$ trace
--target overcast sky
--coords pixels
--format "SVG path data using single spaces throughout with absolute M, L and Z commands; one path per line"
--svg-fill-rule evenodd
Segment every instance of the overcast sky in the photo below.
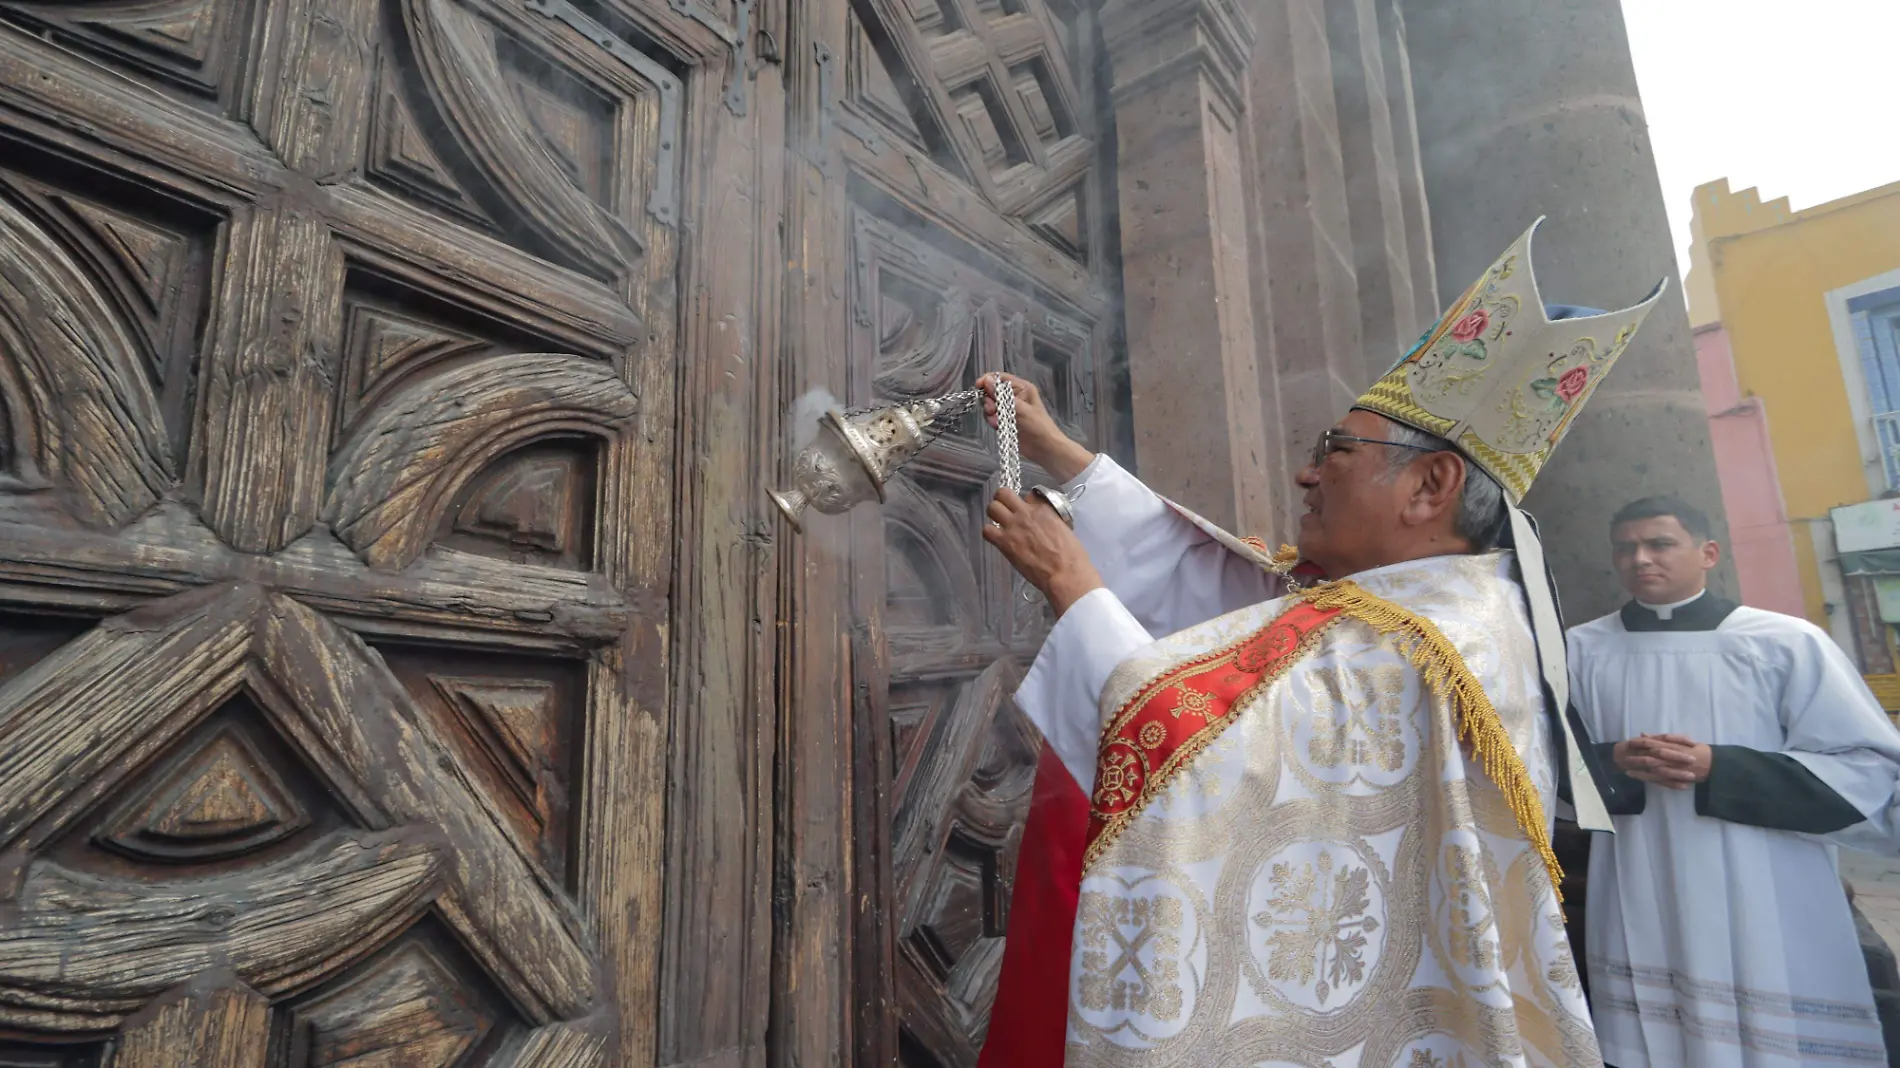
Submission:
M 1691 193 L 1696 186 L 1726 176 L 1735 190 L 1758 187 L 1764 200 L 1787 195 L 1795 211 L 1900 179 L 1900 0 L 1622 0 L 1633 56 L 1682 269 L 1687 270 Z

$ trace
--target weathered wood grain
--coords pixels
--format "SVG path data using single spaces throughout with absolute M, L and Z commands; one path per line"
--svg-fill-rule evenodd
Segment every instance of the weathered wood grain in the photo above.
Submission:
M 268 999 L 243 984 L 210 986 L 229 973 L 220 971 L 171 992 L 131 1020 L 111 1060 L 110 1068 L 266 1068 L 270 1043 L 270 1008 Z
M 1086 268 L 1036 236 L 1029 226 L 1004 214 L 952 173 L 912 146 L 896 142 L 875 153 L 850 140 L 842 146 L 851 163 L 855 176 L 909 211 L 916 211 L 947 236 L 995 258 L 998 273 L 1027 285 L 1042 286 L 1058 296 L 1065 304 L 1092 317 L 1109 313 L 1115 305 L 1111 291 Z
M 774 582 L 772 539 L 759 464 L 779 406 L 771 376 L 780 352 L 775 326 L 780 249 L 795 243 L 776 229 L 785 158 L 777 69 L 760 69 L 745 117 L 734 116 L 719 100 L 729 71 L 721 62 L 697 71 L 688 91 L 690 143 L 697 145 L 687 200 L 687 217 L 702 220 L 683 249 L 681 312 L 682 440 L 677 488 L 680 558 L 676 581 L 674 701 L 667 769 L 666 881 L 659 1022 L 659 1063 L 693 1062 L 766 1041 L 770 995 L 773 859 L 767 829 L 771 808 L 770 591 Z
M 266 66 L 252 82 L 249 110 L 253 127 L 289 169 L 322 182 L 346 178 L 361 162 L 371 88 L 370 74 L 378 5 L 372 0 L 293 0 L 266 5 L 262 12 L 264 24 L 256 49 Z
M 805 539 L 780 613 L 804 624 L 789 635 L 792 703 L 805 744 L 787 745 L 783 777 L 844 773 L 850 780 L 827 797 L 811 789 L 796 801 L 850 823 L 847 914 L 853 951 L 844 1026 L 832 1032 L 858 1062 L 974 1065 L 984 1034 L 1002 947 L 999 935 L 1036 748 L 1006 704 L 1006 692 L 1042 634 L 1041 611 L 1021 606 L 1008 572 L 980 540 L 981 506 L 993 489 L 995 469 L 986 436 L 947 441 L 918 459 L 882 509 L 849 516 L 821 549 Z M 1085 437 L 1098 438 L 1113 412 L 1098 400 L 1115 312 L 1113 264 L 1093 251 L 1105 248 L 1100 190 L 1106 188 L 1092 73 L 1095 43 L 1083 5 L 1060 5 L 1066 33 L 1043 0 L 995 6 L 958 5 L 954 25 L 934 7 L 871 0 L 854 6 L 922 136 L 837 139 L 847 177 L 825 196 L 808 194 L 812 212 L 842 202 L 849 232 L 830 239 L 848 247 L 852 276 L 826 296 L 847 305 L 849 333 L 802 349 L 797 382 L 825 382 L 849 404 L 868 404 L 903 380 L 1007 369 L 1043 384 L 1059 412 Z M 813 1052 L 802 1040 L 823 1030 L 825 989 L 800 982 L 781 990 L 798 1007 L 784 1064 Z M 812 711 L 826 701 L 848 713 L 848 765 L 826 751 Z M 968 342 L 937 345 L 950 293 L 976 310 Z M 780 948 L 801 981 L 813 968 L 800 936 L 789 936 Z M 816 840 L 786 837 L 780 849 L 802 862 L 829 854 Z M 838 314 L 835 305 L 808 291 L 802 315 Z M 818 4 L 807 21 L 815 35 L 835 31 Z M 784 912 L 814 923 L 796 896 Z M 839 649 L 811 636 L 848 633 Z
M 439 945 L 425 939 L 409 939 L 311 997 L 294 999 L 288 1006 L 281 1030 L 289 1034 L 287 1063 L 314 1068 L 361 1068 L 383 1064 L 394 1068 L 443 1068 L 467 1061 L 466 1054 L 504 1024 L 506 1009 L 475 992 L 480 986 L 439 951 Z
M 112 1027 L 153 997 L 211 967 L 228 967 L 254 989 L 274 996 L 332 975 L 414 920 L 441 889 L 446 843 L 425 828 L 412 827 L 382 834 L 336 833 L 293 859 L 255 867 L 224 879 L 139 882 L 110 880 L 41 863 L 31 867 L 8 922 L 0 928 L 0 1019 L 17 1026 L 85 1032 Z
M 295 793 L 243 733 L 228 730 L 214 734 L 207 742 L 173 763 L 166 775 L 124 800 L 91 835 L 93 842 L 131 858 L 165 863 L 188 862 L 206 863 L 244 856 L 294 835 L 311 823 L 310 815 Z
M 502 561 L 450 549 L 431 548 L 399 577 L 372 570 L 345 546 L 326 533 L 315 533 L 279 554 L 267 556 L 234 552 L 181 507 L 164 505 L 117 537 L 50 530 L 36 525 L 0 519 L 1 602 L 24 606 L 59 603 L 102 611 L 127 609 L 150 600 L 221 581 L 245 582 L 286 591 L 363 632 L 479 644 L 507 644 L 581 652 L 624 634 L 628 619 L 627 599 L 600 574 Z
M 203 517 L 230 546 L 244 552 L 275 552 L 303 535 L 317 518 L 332 408 L 325 386 L 333 379 L 340 327 L 333 312 L 340 299 L 344 263 L 331 244 L 328 227 L 315 207 L 290 196 L 268 198 L 236 219 L 221 291 L 215 298 L 215 338 L 203 377 Z
M 274 597 L 256 629 L 261 664 L 299 716 L 292 729 L 300 746 L 324 752 L 354 776 L 356 788 L 371 799 L 385 821 L 422 823 L 440 829 L 450 845 L 439 911 L 476 957 L 531 1020 L 540 1023 L 586 1016 L 599 997 L 599 975 L 575 914 L 563 904 L 561 886 L 538 867 L 509 836 L 493 803 L 471 786 L 471 774 L 413 706 L 411 698 L 381 660 L 358 639 L 302 604 Z
M 402 19 L 421 74 L 452 136 L 521 220 L 562 259 L 599 276 L 620 277 L 645 251 L 627 224 L 595 202 L 562 171 L 547 149 L 535 141 L 533 126 L 518 99 L 508 91 L 496 59 L 495 28 L 452 0 L 402 0 Z
M 322 194 L 335 236 L 355 264 L 368 271 L 393 278 L 422 291 L 452 295 L 455 302 L 489 318 L 518 324 L 520 328 L 583 354 L 599 356 L 617 355 L 649 337 L 640 313 L 617 288 L 558 267 L 490 235 L 472 231 L 466 224 L 448 220 L 369 185 L 347 184 L 324 188 Z M 662 278 L 671 281 L 671 275 L 656 264 Z
M 172 481 L 169 446 L 160 409 L 138 351 L 111 300 L 63 247 L 11 203 L 0 199 L 0 351 L 10 373 L 0 373 L 0 391 L 7 409 L 25 440 L 16 439 L 15 470 L 0 474 L 16 490 L 54 486 L 66 511 L 88 526 L 120 527 L 154 504 Z
M 496 1063 L 496 1068 L 599 1068 L 607 1063 L 607 1043 L 603 1036 L 565 1024 L 555 1024 L 537 1029 L 529 1034 L 516 1049 L 502 1055 Z
M 958 379 L 968 363 L 978 314 L 964 293 L 954 290 L 945 293 L 933 316 L 935 321 L 929 332 L 912 340 L 909 329 L 893 332 L 891 323 L 880 324 L 880 357 L 874 381 L 879 395 L 893 398 L 934 397 L 961 385 Z M 994 306 L 986 305 L 990 318 L 994 318 Z M 905 317 L 914 321 L 915 311 Z
M 489 357 L 427 374 L 369 410 L 331 464 L 331 492 L 324 512 L 338 535 L 376 569 L 400 570 L 421 555 L 440 522 L 444 509 L 468 479 L 499 455 L 539 437 L 575 433 L 611 438 L 639 411 L 637 399 L 610 366 L 576 356 L 555 354 L 513 354 Z
M 215 36 L 240 29 L 184 99 L 154 89 L 158 63 L 188 74 L 203 19 L 183 0 L 179 27 L 145 25 L 172 6 L 77 13 L 118 33 L 155 33 L 151 70 L 21 34 L 19 20 L 0 22 L 0 137 L 74 164 L 27 174 L 56 197 L 82 172 L 111 176 L 84 194 L 125 215 L 209 237 L 191 251 L 216 286 L 192 296 L 207 315 L 196 359 L 156 371 L 186 399 L 171 448 L 190 460 L 178 486 L 168 472 L 116 519 L 87 530 L 20 494 L 0 492 L 0 605 L 113 616 L 0 686 L 0 932 L 38 930 L 35 957 L 93 971 L 91 913 L 65 926 L 22 922 L 52 871 L 132 889 L 124 901 L 248 892 L 258 878 L 295 879 L 277 899 L 246 898 L 199 918 L 152 913 L 145 926 L 171 934 L 125 959 L 152 982 L 86 1022 L 80 1007 L 7 1009 L 9 1026 L 100 1033 L 146 1004 L 119 1045 L 118 1064 L 249 1063 L 265 1058 L 268 1029 L 233 983 L 297 1004 L 309 987 L 392 939 L 452 937 L 439 966 L 464 973 L 440 990 L 498 991 L 534 1028 L 491 1051 L 496 1063 L 553 1068 L 653 1063 L 672 675 L 676 401 L 683 358 L 676 344 L 681 238 L 640 213 L 661 150 L 657 100 L 592 42 L 548 34 L 513 3 L 352 0 L 251 5 L 216 1 Z M 402 564 L 378 571 L 321 522 L 333 448 L 354 456 L 334 428 L 344 293 L 396 313 L 445 323 L 499 352 L 533 336 L 599 373 L 606 400 L 536 422 L 519 392 L 468 419 L 419 403 L 383 427 L 385 497 L 424 485 L 428 516 L 396 516 L 376 536 L 401 543 Z M 585 777 L 558 785 L 591 805 L 573 871 L 544 872 L 504 830 L 488 788 L 364 643 L 347 629 L 408 642 L 592 657 L 583 755 L 552 773 Z M 468 474 L 540 432 L 603 437 L 592 557 L 549 568 L 433 544 L 438 518 Z M 110 817 L 121 836 L 175 831 L 173 815 L 103 804 L 108 794 L 177 755 L 165 750 L 212 715 L 282 738 L 240 758 L 260 766 L 295 753 L 307 765 L 268 797 L 219 793 L 206 811 L 258 833 L 235 848 L 161 857 L 130 848 L 85 854 Z M 341 820 L 430 839 L 426 934 L 403 931 L 420 907 L 382 905 L 369 920 L 317 874 L 285 875 L 278 853 L 303 839 L 262 837 L 294 788 L 325 831 Z M 370 85 L 377 61 L 423 60 L 402 90 L 455 175 L 486 211 L 445 214 L 362 179 Z M 759 376 L 756 330 L 735 331 L 724 310 L 757 299 L 761 283 L 726 262 L 737 254 L 763 269 L 778 253 L 741 242 L 692 243 L 694 262 L 719 292 L 702 310 L 693 352 L 729 351 L 743 371 L 725 434 L 746 433 Z M 430 986 L 371 985 L 409 1000 L 373 1012 L 349 999 L 372 987 L 324 987 L 327 1004 L 361 1026 L 310 1054 L 318 1065 L 364 1050 L 426 1060 L 463 1039 L 448 1033 L 379 1045 L 361 1032 L 425 1020 Z M 766 800 L 754 787 L 747 892 L 753 945 L 746 1045 L 764 1043 L 768 842 L 756 829 Z M 193 924 L 233 930 L 329 902 L 319 944 L 279 939 L 266 968 Z M 664 5 L 629 20 L 719 83 L 725 44 Z M 663 146 L 702 184 L 748 132 L 699 122 L 688 144 Z M 567 117 L 600 119 L 611 140 L 606 185 L 573 164 Z M 529 115 L 540 62 L 601 92 L 600 109 L 548 97 Z M 758 649 L 759 548 L 747 547 L 737 573 L 753 595 L 731 626 Z M 196 952 L 241 957 L 240 974 L 178 988 Z M 756 715 L 770 676 L 757 657 L 729 682 Z M 776 160 L 729 182 L 726 204 L 746 202 Z M 96 259 L 64 230 L 48 239 L 85 275 Z M 768 781 L 767 747 L 738 739 L 755 782 Z M 418 384 L 391 367 L 386 402 Z M 139 474 L 122 462 L 92 473 L 109 481 Z M 0 294 L 0 321 L 33 312 Z M 86 330 L 111 326 L 103 311 L 81 309 Z M 725 389 L 723 363 L 703 384 Z M 250 1047 L 219 1036 L 262 1034 Z M 457 392 L 453 374 L 426 386 Z M 758 216 L 730 220 L 757 235 Z
M 121 155 L 119 162 L 170 173 L 178 180 L 196 184 L 216 200 L 219 192 L 241 196 L 263 187 L 276 161 L 250 132 L 182 99 L 152 91 L 128 78 L 100 75 L 99 67 L 73 50 L 27 33 L 0 34 L 0 106 L 9 112 L 4 123 L 10 128 L 41 131 L 68 138 L 87 155 Z
M 20 841 L 28 829 L 62 803 L 69 808 L 103 793 L 100 773 L 115 767 L 124 770 L 137 766 L 240 685 L 264 595 L 254 588 L 222 584 L 197 590 L 106 621 L 0 687 L 0 844 L 30 847 L 58 829 L 42 826 L 29 842 Z
M 585 1015 L 597 995 L 593 963 L 560 899 L 560 888 L 519 851 L 487 800 L 469 786 L 469 774 L 414 710 L 401 686 L 366 646 L 307 607 L 251 588 L 214 586 L 109 621 L 0 688 L 0 839 L 12 843 L 58 804 L 66 810 L 110 785 L 105 769 L 131 767 L 257 671 L 286 702 L 282 727 L 322 765 L 342 768 L 361 817 L 382 825 L 415 821 L 440 828 L 450 843 L 448 887 L 440 908 L 476 954 L 533 1018 L 547 1020 Z
M 864 907 L 851 865 L 857 834 L 851 734 L 853 625 L 845 590 L 852 567 L 835 526 L 825 541 L 792 537 L 783 525 L 773 524 L 781 555 L 776 604 L 778 671 L 773 842 L 778 859 L 773 874 L 772 1045 L 768 1061 L 778 1067 L 857 1059 L 856 1030 L 860 1016 L 876 1008 L 858 1003 L 858 989 L 877 999 L 882 991 L 854 984 L 856 918 Z M 785 421 L 793 402 L 808 390 L 821 387 L 847 400 L 851 263 L 847 252 L 851 233 L 838 144 L 821 139 L 827 126 L 820 106 L 828 91 L 813 57 L 817 43 L 843 41 L 848 19 L 843 4 L 789 5 L 786 30 L 787 166 L 784 218 L 787 269 L 783 350 L 793 356 L 778 367 L 771 433 L 759 462 L 760 484 L 782 485 L 791 460 L 790 442 L 799 431 Z
M 662 1025 L 660 978 L 668 797 L 668 739 L 675 699 L 672 691 L 677 613 L 674 584 L 678 529 L 672 506 L 678 483 L 675 446 L 680 430 L 680 369 L 704 357 L 680 344 L 680 263 L 689 252 L 697 262 L 712 251 L 706 243 L 682 241 L 681 233 L 642 209 L 662 180 L 660 146 L 685 132 L 662 123 L 663 98 L 650 90 L 633 95 L 625 116 L 628 155 L 638 162 L 627 202 L 647 253 L 627 288 L 631 309 L 646 326 L 628 350 L 619 372 L 642 404 L 631 426 L 605 443 L 594 534 L 594 566 L 628 597 L 627 627 L 615 643 L 594 653 L 588 665 L 588 739 L 575 788 L 579 842 L 576 889 L 606 967 L 615 977 L 612 1009 L 620 1019 L 618 1040 L 606 1054 L 606 1063 L 632 1068 L 654 1065 Z M 717 93 L 695 87 L 685 97 L 698 112 L 718 108 Z M 703 172 L 704 153 L 696 157 L 672 143 L 671 166 L 692 158 L 694 175 Z M 683 206 L 691 219 L 708 219 L 692 192 Z M 690 83 L 710 87 L 714 72 L 693 70 Z M 676 17 L 672 10 L 643 5 L 642 15 Z M 723 272 L 720 284 L 738 285 L 745 272 Z M 670 175 L 677 189 L 688 175 Z

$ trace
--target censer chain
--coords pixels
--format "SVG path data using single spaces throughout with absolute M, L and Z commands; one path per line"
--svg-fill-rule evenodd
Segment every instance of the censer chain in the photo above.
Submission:
M 1020 450 L 1016 421 L 1016 408 L 1012 384 L 999 377 L 996 386 L 997 416 L 997 445 L 1000 486 L 1020 495 L 1022 491 Z M 933 442 L 965 416 L 982 398 L 984 392 L 978 388 L 951 393 L 939 398 L 943 407 L 924 429 L 925 438 L 920 448 Z M 868 414 L 880 409 L 873 406 L 848 409 L 844 414 L 849 417 Z

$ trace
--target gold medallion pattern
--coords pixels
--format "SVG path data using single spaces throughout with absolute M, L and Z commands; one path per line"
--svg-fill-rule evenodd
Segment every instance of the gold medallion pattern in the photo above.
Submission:
M 1428 621 L 1494 702 L 1492 744 L 1504 738 L 1524 777 L 1491 774 L 1501 753 L 1482 754 L 1466 732 L 1468 712 L 1458 689 L 1420 665 L 1412 640 L 1342 608 L 1337 621 L 1293 637 L 1294 662 L 1276 671 L 1272 685 L 1245 687 L 1218 717 L 1171 716 L 1179 695 L 1150 685 L 1172 671 L 1229 658 L 1207 675 L 1210 688 L 1227 686 L 1237 644 L 1258 638 L 1248 657 L 1274 662 L 1265 635 L 1299 597 L 1269 602 L 1161 639 L 1142 653 L 1139 669 L 1117 670 L 1101 697 L 1108 721 L 1143 695 L 1157 696 L 1150 718 L 1169 732 L 1221 728 L 1220 735 L 1156 784 L 1162 749 L 1146 749 L 1140 722 L 1113 736 L 1147 760 L 1104 748 L 1121 766 L 1127 821 L 1087 861 L 1071 976 L 1067 1068 L 1134 1068 L 1143 1063 L 1319 1066 L 1329 1060 L 1375 1068 L 1477 1068 L 1500 1063 L 1601 1068 L 1548 868 L 1499 780 L 1525 785 L 1542 805 L 1553 781 L 1534 644 L 1507 553 L 1421 560 L 1354 576 L 1365 596 Z
M 1369 937 L 1379 931 L 1380 921 L 1370 913 L 1370 875 L 1366 867 L 1335 863 L 1332 850 L 1322 850 L 1316 863 L 1281 862 L 1273 865 L 1271 877 L 1273 892 L 1264 910 L 1254 915 L 1253 923 L 1268 930 L 1268 975 L 1271 980 L 1313 987 L 1318 1003 L 1323 1007 L 1334 990 L 1346 984 L 1359 985 L 1365 980 Z

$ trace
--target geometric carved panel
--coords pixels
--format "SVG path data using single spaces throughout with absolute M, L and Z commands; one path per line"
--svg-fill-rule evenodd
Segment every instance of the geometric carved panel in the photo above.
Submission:
M 588 1015 L 599 1003 L 598 964 L 556 881 L 537 869 L 474 759 L 371 649 L 299 600 L 228 581 L 166 598 L 97 626 L 0 688 L 0 840 L 30 860 L 17 902 L 21 923 L 0 926 L 0 1025 L 87 1036 L 114 1028 L 160 993 L 212 966 L 224 966 L 266 998 L 285 998 L 341 974 L 428 914 L 477 962 L 455 966 L 458 976 L 487 976 L 535 1029 L 533 1043 L 573 1043 L 581 1037 L 560 1022 Z M 226 871 L 172 874 L 77 862 L 73 835 L 87 836 L 85 805 L 96 797 L 115 810 L 103 836 L 147 852 L 205 832 L 215 842 L 298 820 L 293 795 L 314 823 L 337 818 L 304 799 L 316 777 L 327 799 L 363 829 L 338 828 L 293 852 L 284 848 L 311 837 L 307 831 Z M 564 692 L 569 710 L 581 687 L 569 671 Z
M 252 6 L 249 0 L 149 0 L 126 4 L 8 4 L 0 10 L 0 17 L 10 16 L 162 90 L 193 100 L 209 102 L 225 98 L 233 74 L 242 69 L 245 39 Z
M 1018 96 L 1030 121 L 1031 132 L 1046 145 L 1053 145 L 1076 132 L 1074 123 L 1062 104 L 1060 96 L 1053 88 L 1053 79 L 1047 64 L 1039 57 L 1011 67 L 1012 87 Z
M 952 92 L 950 96 L 957 117 L 970 141 L 976 148 L 985 173 L 1000 180 L 1013 168 L 1028 162 L 1029 158 L 1020 136 L 1011 121 L 994 86 L 986 77 Z
M 886 618 L 888 626 L 906 629 L 956 626 L 957 622 L 956 601 L 941 563 L 929 540 L 902 526 L 892 524 L 887 527 L 886 566 Z
M 1077 5 L 1067 0 L 910 0 L 860 12 L 846 55 L 848 107 L 966 181 L 1004 215 L 1027 224 L 1067 256 L 1087 263 L 1087 218 L 1080 195 L 1090 184 L 1097 153 L 1092 137 L 1101 124 L 1094 115 L 1089 83 L 1076 77 L 1092 65 L 1076 30 Z M 934 210 L 956 213 L 939 203 Z
M 541 441 L 500 457 L 471 479 L 445 513 L 437 544 L 496 558 L 576 570 L 592 567 L 591 541 L 596 491 L 597 445 L 593 439 L 567 438 Z
M 152 786 L 128 799 L 95 835 L 95 842 L 135 858 L 163 862 L 206 862 L 240 855 L 282 840 L 309 824 L 310 818 L 285 783 L 243 733 L 224 728 L 211 736 L 199 749 Z
M 481 679 L 431 675 L 431 682 L 457 713 L 465 727 L 478 739 L 519 797 L 545 825 L 549 817 L 548 796 L 551 774 L 545 764 L 555 741 L 556 694 L 554 684 L 540 680 Z
M 158 401 L 175 463 L 183 459 L 189 440 L 195 371 L 206 323 L 204 299 L 211 283 L 216 220 L 191 206 L 152 197 L 150 191 L 101 171 L 72 172 L 64 162 L 11 142 L 0 146 L 12 169 L 0 171 L 0 193 L 44 230 L 73 261 L 119 320 L 147 385 Z
M 894 800 L 892 815 L 897 906 L 900 1032 L 910 1055 L 899 1058 L 905 1063 L 973 1064 L 984 1037 L 1002 957 L 1015 849 L 1030 797 L 1040 739 L 1002 693 L 1003 673 L 994 667 L 961 688 L 954 702 L 944 702 L 935 722 L 926 727 L 928 753 Z
M 999 879 L 1001 860 L 996 849 L 954 832 L 947 841 L 941 863 L 922 903 L 921 912 L 925 919 L 912 928 L 906 938 L 910 952 L 941 982 L 949 984 L 957 968 L 982 941 L 1002 934 L 1007 898 Z
M 96 236 L 99 246 L 129 281 L 128 289 L 140 299 L 141 311 L 154 320 L 162 317 L 168 306 L 186 293 L 183 276 L 192 250 L 192 238 L 67 194 L 53 194 L 50 199 L 66 208 Z M 155 369 L 161 378 L 163 369 Z
M 443 949 L 422 938 L 420 929 L 405 936 L 398 944 L 335 984 L 290 1008 L 291 1064 L 309 1068 L 451 1068 L 506 1021 L 506 1007 L 489 1003 L 489 998 L 466 979 L 468 967 L 442 958 Z
M 1081 262 L 1088 263 L 1088 223 L 1086 213 L 1086 195 L 1082 186 L 1078 185 L 1075 189 L 1062 193 L 1041 208 L 1031 213 L 1027 220 L 1032 230 L 1049 241 L 1065 254 Z
M 634 211 L 626 194 L 636 182 L 635 139 L 617 134 L 637 107 L 641 91 L 631 84 L 599 85 L 521 39 L 514 29 L 482 16 L 474 6 L 447 0 L 393 0 L 411 57 L 399 84 L 418 127 L 428 136 L 433 156 L 455 175 L 453 184 L 472 195 L 508 235 L 539 255 L 606 282 L 622 276 L 644 258 L 644 243 L 628 223 Z
M 506 38 L 498 39 L 498 55 L 503 75 L 540 143 L 570 181 L 603 207 L 612 210 L 614 199 L 614 140 L 619 109 L 615 102 L 560 67 L 546 61 Z
M 447 325 L 426 319 L 410 311 L 383 306 L 383 302 L 353 293 L 346 300 L 344 315 L 343 355 L 335 438 L 344 438 L 359 410 L 390 380 L 445 359 L 486 351 L 490 343 Z
M 567 877 L 571 848 L 573 760 L 581 734 L 584 680 L 579 664 L 572 660 L 508 653 L 484 653 L 415 649 L 388 644 L 379 650 L 421 709 L 426 709 L 444 743 L 460 757 L 475 788 L 520 850 L 558 880 Z
M 877 119 L 892 132 L 921 149 L 925 144 L 922 128 L 914 111 L 917 89 L 913 83 L 900 88 L 884 58 L 865 32 L 863 26 L 853 13 L 849 19 L 850 46 L 846 54 L 845 77 L 848 97 L 868 114 Z
M 378 80 L 370 125 L 369 156 L 364 174 L 373 182 L 414 199 L 487 232 L 495 229 L 490 217 L 467 189 L 462 178 L 453 173 L 422 129 L 406 101 L 396 74 L 386 68 Z
M 1046 602 L 1021 596 L 1027 588 L 981 540 L 985 507 L 997 481 L 992 432 L 973 419 L 941 436 L 885 488 L 879 561 L 867 551 L 854 579 L 875 611 L 860 620 L 874 633 L 875 668 L 857 676 L 872 691 L 859 720 L 862 751 L 877 762 L 865 789 L 877 798 L 858 855 L 874 916 L 859 927 L 867 968 L 888 962 L 889 984 L 866 994 L 898 1008 L 894 1030 L 872 1009 L 860 1019 L 873 1036 L 862 1045 L 869 1062 L 947 1068 L 976 1065 L 995 994 L 1016 860 L 1040 751 L 1040 738 L 1007 698 L 1050 624 Z M 1035 381 L 1066 430 L 1086 440 L 1099 433 L 1090 396 L 1104 330 L 1076 309 L 1045 300 L 1013 277 L 998 279 L 979 261 L 922 238 L 914 221 L 865 205 L 854 216 L 856 270 L 850 356 L 859 404 L 892 397 L 926 396 L 969 384 L 978 372 L 1003 369 Z M 958 83 L 976 126 L 993 125 L 1008 111 L 1032 137 L 1023 149 L 1037 157 L 1052 131 L 1072 153 L 1081 137 L 1063 135 L 1067 119 L 1030 50 L 1007 53 L 1019 79 L 1006 102 L 984 99 L 996 69 Z M 1066 253 L 1079 255 L 1087 227 L 1078 202 L 1089 176 L 1066 173 L 1038 200 L 1028 201 L 1023 220 Z M 957 8 L 1021 36 L 1022 13 L 1040 0 L 1011 0 L 982 7 L 960 2 Z M 998 130 L 985 169 L 1010 164 Z M 939 56 L 969 48 L 959 32 L 945 37 Z M 1016 166 L 1009 181 L 1038 178 L 1036 168 Z M 1048 479 L 1026 470 L 1025 481 Z

